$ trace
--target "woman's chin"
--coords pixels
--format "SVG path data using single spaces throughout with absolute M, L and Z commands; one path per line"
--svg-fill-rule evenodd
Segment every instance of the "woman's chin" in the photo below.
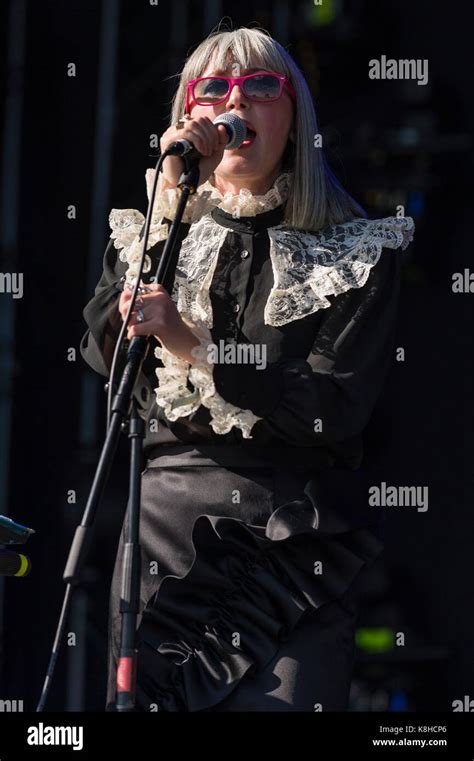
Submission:
M 239 170 L 239 168 L 248 170 L 249 165 L 252 165 L 255 169 L 255 155 L 247 149 L 242 151 L 238 149 L 233 149 L 235 150 L 227 152 L 223 160 L 219 166 L 223 173 L 235 172 Z

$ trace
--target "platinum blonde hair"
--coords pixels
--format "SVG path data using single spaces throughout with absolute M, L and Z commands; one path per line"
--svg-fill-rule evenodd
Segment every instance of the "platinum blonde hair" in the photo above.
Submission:
M 282 170 L 293 171 L 293 180 L 285 207 L 284 224 L 297 229 L 316 231 L 328 225 L 350 221 L 356 217 L 367 217 L 366 212 L 339 183 L 325 160 L 322 149 L 314 147 L 314 137 L 320 133 L 312 97 L 304 76 L 288 52 L 264 30 L 253 28 L 242 27 L 235 30 L 212 32 L 187 59 L 181 73 L 178 88 L 173 98 L 170 125 L 175 123 L 183 116 L 185 105 L 186 82 L 202 75 L 212 58 L 215 70 L 224 70 L 232 63 L 238 63 L 243 69 L 257 67 L 285 74 L 291 82 L 296 92 L 297 99 L 293 122 L 294 142 L 289 140 L 283 156 Z

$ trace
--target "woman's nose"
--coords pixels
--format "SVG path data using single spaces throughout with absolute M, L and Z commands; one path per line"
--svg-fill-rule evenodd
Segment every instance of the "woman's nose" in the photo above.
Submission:
M 231 104 L 235 106 L 239 106 L 242 104 L 246 105 L 248 101 L 245 95 L 240 86 L 234 83 L 226 105 Z

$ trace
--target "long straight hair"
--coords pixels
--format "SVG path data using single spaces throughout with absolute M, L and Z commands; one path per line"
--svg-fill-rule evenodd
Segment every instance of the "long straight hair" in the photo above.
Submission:
M 212 58 L 215 69 L 225 70 L 231 61 L 239 64 L 243 69 L 257 67 L 285 74 L 293 85 L 297 97 L 294 124 L 294 142 L 289 139 L 283 157 L 282 171 L 291 171 L 293 175 L 285 208 L 283 223 L 293 228 L 312 231 L 317 231 L 328 225 L 350 221 L 356 217 L 367 217 L 366 212 L 339 183 L 326 162 L 322 148 L 314 146 L 315 136 L 320 134 L 312 97 L 304 76 L 289 53 L 263 29 L 242 27 L 235 30 L 212 32 L 187 59 L 181 73 L 178 88 L 173 98 L 170 125 L 174 124 L 183 116 L 185 105 L 186 82 L 202 75 Z

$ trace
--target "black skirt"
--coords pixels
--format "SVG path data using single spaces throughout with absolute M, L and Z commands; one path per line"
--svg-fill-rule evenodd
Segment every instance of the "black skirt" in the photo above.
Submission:
M 138 658 L 136 700 L 137 711 L 289 711 L 346 710 L 354 650 L 355 608 L 352 587 L 362 568 L 381 551 L 381 543 L 368 527 L 353 528 L 322 495 L 318 474 L 292 466 L 263 467 L 242 458 L 221 463 L 202 448 L 170 447 L 148 462 L 142 476 L 140 535 L 142 561 L 140 611 L 137 633 Z M 109 663 L 106 711 L 115 710 L 115 666 L 120 640 L 120 597 L 124 534 L 122 530 L 111 587 L 109 639 Z

